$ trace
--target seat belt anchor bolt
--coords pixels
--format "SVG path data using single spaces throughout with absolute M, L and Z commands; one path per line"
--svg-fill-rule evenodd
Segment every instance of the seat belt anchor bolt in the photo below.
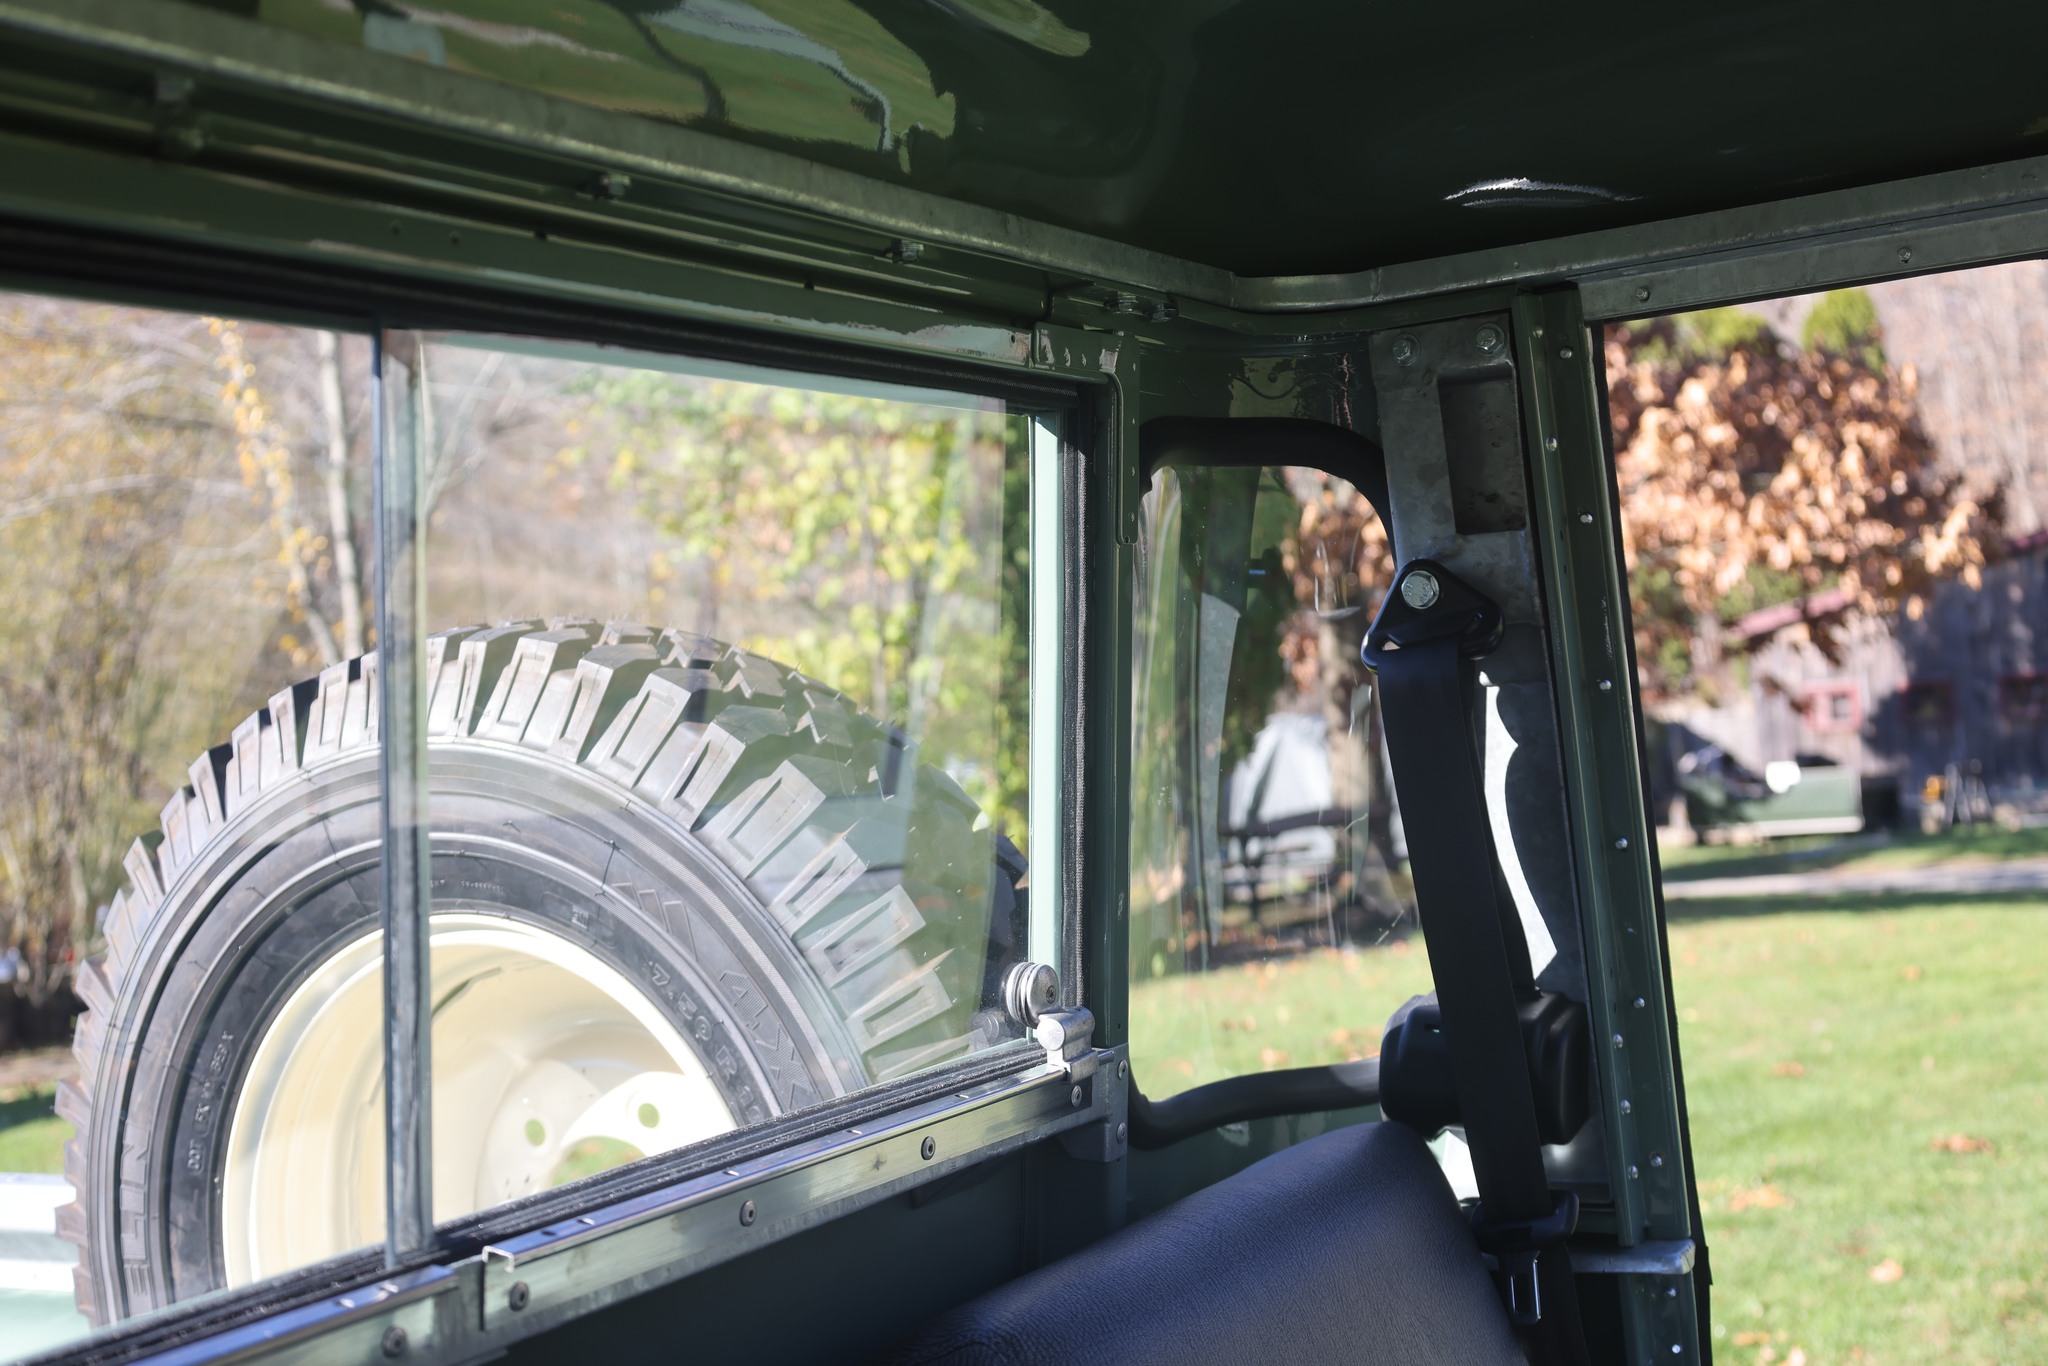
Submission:
M 1408 605 L 1417 610 L 1426 610 L 1435 604 L 1440 596 L 1440 586 L 1435 576 L 1425 569 L 1418 568 L 1410 571 L 1401 582 L 1401 596 Z

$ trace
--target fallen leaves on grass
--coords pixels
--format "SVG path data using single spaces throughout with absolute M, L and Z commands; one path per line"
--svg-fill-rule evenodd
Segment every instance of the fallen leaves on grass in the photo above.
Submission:
M 1265 1070 L 1275 1070 L 1286 1066 L 1290 1057 L 1285 1051 L 1268 1047 L 1261 1049 L 1260 1058 L 1262 1066 Z
M 1868 1270 L 1869 1279 L 1875 1283 L 1886 1284 L 1895 1283 L 1901 1280 L 1905 1274 L 1903 1266 L 1895 1259 L 1887 1258 Z
M 1731 1212 L 1738 1213 L 1753 1209 L 1776 1210 L 1790 1207 L 1793 1202 L 1783 1190 L 1770 1183 L 1764 1183 L 1757 1186 L 1737 1191 L 1729 1198 L 1728 1206 Z
M 1958 1133 L 1935 1137 L 1929 1144 L 1931 1150 L 1955 1153 L 1995 1153 L 1995 1146 L 1990 1140 Z
M 1258 1022 L 1255 1016 L 1246 1015 L 1242 1017 L 1225 1017 L 1220 1022 L 1220 1028 L 1224 1033 L 1235 1032 L 1243 1032 L 1248 1033 L 1255 1032 L 1258 1028 Z
M 1918 981 L 1924 978 L 1924 970 L 1918 965 L 1907 965 L 1902 971 L 1901 975 L 1904 980 L 1911 981 Z
M 1808 1071 L 1802 1063 L 1795 1061 L 1785 1061 L 1774 1065 L 1772 1069 L 1773 1076 L 1796 1078 L 1804 1077 Z

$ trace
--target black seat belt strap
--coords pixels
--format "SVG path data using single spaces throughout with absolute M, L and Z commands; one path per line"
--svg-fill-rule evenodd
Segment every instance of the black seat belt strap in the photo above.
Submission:
M 1365 661 L 1378 675 L 1391 766 L 1400 805 L 1419 911 L 1451 1060 L 1459 1109 L 1480 1194 L 1480 1242 L 1499 1262 L 1507 1307 L 1539 1362 L 1583 1362 L 1585 1351 L 1565 1239 L 1576 1219 L 1576 1197 L 1553 1198 L 1543 1166 L 1537 1107 L 1518 1006 L 1533 992 L 1520 926 L 1498 892 L 1499 874 L 1471 723 L 1471 662 L 1496 647 L 1504 630 L 1499 607 L 1430 560 L 1405 565 L 1365 641 Z

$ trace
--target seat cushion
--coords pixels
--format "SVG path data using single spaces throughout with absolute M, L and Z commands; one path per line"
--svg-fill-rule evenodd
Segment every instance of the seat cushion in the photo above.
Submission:
M 1462 1212 L 1424 1143 L 1404 1125 L 1381 1123 L 1344 1128 L 1276 1154 L 1059 1262 L 1046 1266 L 933 1320 L 879 1359 L 891 1366 L 984 1363 L 1003 1366 L 1077 1366 L 1081 1363 L 1223 1363 L 1322 1362 L 1522 1366 L 1524 1359 Z

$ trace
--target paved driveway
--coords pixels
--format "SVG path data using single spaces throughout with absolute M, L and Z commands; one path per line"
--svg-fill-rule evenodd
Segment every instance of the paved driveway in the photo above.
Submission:
M 1911 894 L 1962 894 L 2048 892 L 2048 857 L 1980 863 L 1954 863 L 1911 869 L 1836 872 L 1825 870 L 1686 880 L 1665 880 L 1665 899 L 1737 899 L 1757 897 Z

